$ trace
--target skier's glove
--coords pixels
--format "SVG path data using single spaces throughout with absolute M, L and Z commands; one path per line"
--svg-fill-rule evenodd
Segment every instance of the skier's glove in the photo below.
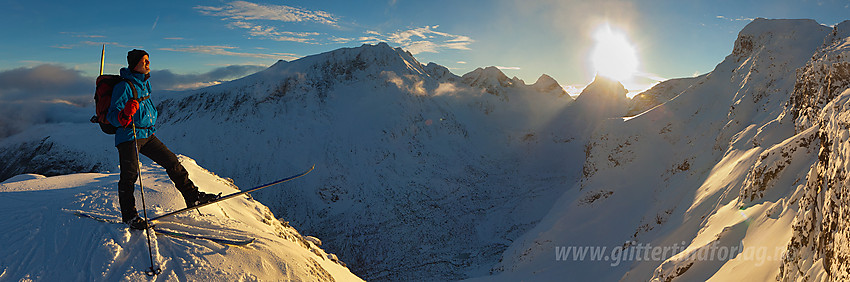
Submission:
M 120 113 L 118 119 L 122 126 L 128 126 L 132 122 L 133 118 L 132 118 L 139 109 L 139 101 L 131 99 L 125 105 L 124 109 Z

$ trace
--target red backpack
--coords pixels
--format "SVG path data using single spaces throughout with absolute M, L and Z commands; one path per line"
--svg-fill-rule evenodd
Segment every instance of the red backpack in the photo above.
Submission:
M 100 75 L 96 80 L 96 89 L 94 97 L 95 103 L 96 115 L 89 120 L 93 123 L 98 123 L 104 133 L 112 135 L 116 133 L 117 128 L 108 121 L 107 116 L 113 92 L 115 85 L 122 81 L 126 81 L 132 90 L 135 99 L 139 101 L 137 90 L 132 85 L 130 81 L 117 75 Z

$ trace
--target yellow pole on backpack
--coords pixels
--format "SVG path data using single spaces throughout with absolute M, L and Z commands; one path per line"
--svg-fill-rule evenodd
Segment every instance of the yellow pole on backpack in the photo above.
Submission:
M 103 44 L 102 49 L 101 59 L 100 64 L 100 68 L 99 75 L 103 75 L 104 62 L 105 52 L 105 44 Z

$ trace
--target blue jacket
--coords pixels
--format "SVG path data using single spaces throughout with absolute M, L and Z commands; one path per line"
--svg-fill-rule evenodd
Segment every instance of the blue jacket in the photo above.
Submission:
M 112 125 L 118 127 L 115 136 L 115 145 L 134 140 L 133 130 L 132 126 L 122 127 L 118 121 L 118 116 L 124 108 L 126 103 L 135 96 L 126 81 L 122 81 L 115 85 L 113 90 L 111 103 L 107 114 L 107 118 Z M 152 100 L 148 98 L 139 103 L 139 109 L 133 118 L 136 128 L 136 137 L 140 139 L 148 138 L 154 135 L 155 131 L 155 125 L 158 114 Z M 126 68 L 120 69 L 120 76 L 127 79 L 132 82 L 132 86 L 138 91 L 139 99 L 151 96 L 151 88 L 145 74 L 133 72 Z M 146 130 L 139 127 L 148 127 Z

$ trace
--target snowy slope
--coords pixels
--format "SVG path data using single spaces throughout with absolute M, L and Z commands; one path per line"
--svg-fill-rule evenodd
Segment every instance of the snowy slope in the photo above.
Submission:
M 633 116 L 641 113 L 665 102 L 668 101 L 692 85 L 700 77 L 695 77 L 691 78 L 680 78 L 664 81 L 657 84 L 651 88 L 632 97 L 629 109 L 625 116 Z
M 182 214 L 158 224 L 161 228 L 233 239 L 256 238 L 254 242 L 244 247 L 228 246 L 197 239 L 182 239 L 154 235 L 155 262 L 162 267 L 162 274 L 152 279 L 143 273 L 150 265 L 144 231 L 131 231 L 123 224 L 106 223 L 75 216 L 70 212 L 81 211 L 99 214 L 116 220 L 120 219 L 116 189 L 118 173 L 83 173 L 48 177 L 33 174 L 16 176 L 0 183 L 0 213 L 4 218 L 0 223 L 0 242 L 4 247 L 0 249 L 0 280 L 11 281 L 219 281 L 362 281 L 348 270 L 334 255 L 327 253 L 314 243 L 320 241 L 303 236 L 284 221 L 277 220 L 270 210 L 249 197 L 233 199 L 201 209 L 197 212 Z M 149 217 L 184 207 L 183 201 L 163 169 L 148 163 L 143 166 L 143 180 Z M 181 161 L 190 173 L 192 180 L 209 192 L 231 193 L 238 190 L 233 184 L 198 166 L 194 160 L 181 156 Z
M 843 242 L 846 238 L 841 191 L 846 127 L 841 127 L 846 96 L 841 95 L 850 79 L 843 77 L 843 56 L 834 56 L 848 52 L 846 22 L 831 29 L 810 20 L 755 20 L 741 31 L 732 52 L 713 72 L 695 79 L 690 86 L 671 87 L 671 92 L 659 96 L 673 99 L 634 117 L 612 120 L 597 128 L 588 142 L 582 180 L 571 190 L 563 193 L 543 220 L 508 248 L 501 262 L 493 269 L 501 280 L 529 279 L 550 280 L 566 277 L 582 280 L 668 281 L 673 280 L 754 280 L 846 278 Z

